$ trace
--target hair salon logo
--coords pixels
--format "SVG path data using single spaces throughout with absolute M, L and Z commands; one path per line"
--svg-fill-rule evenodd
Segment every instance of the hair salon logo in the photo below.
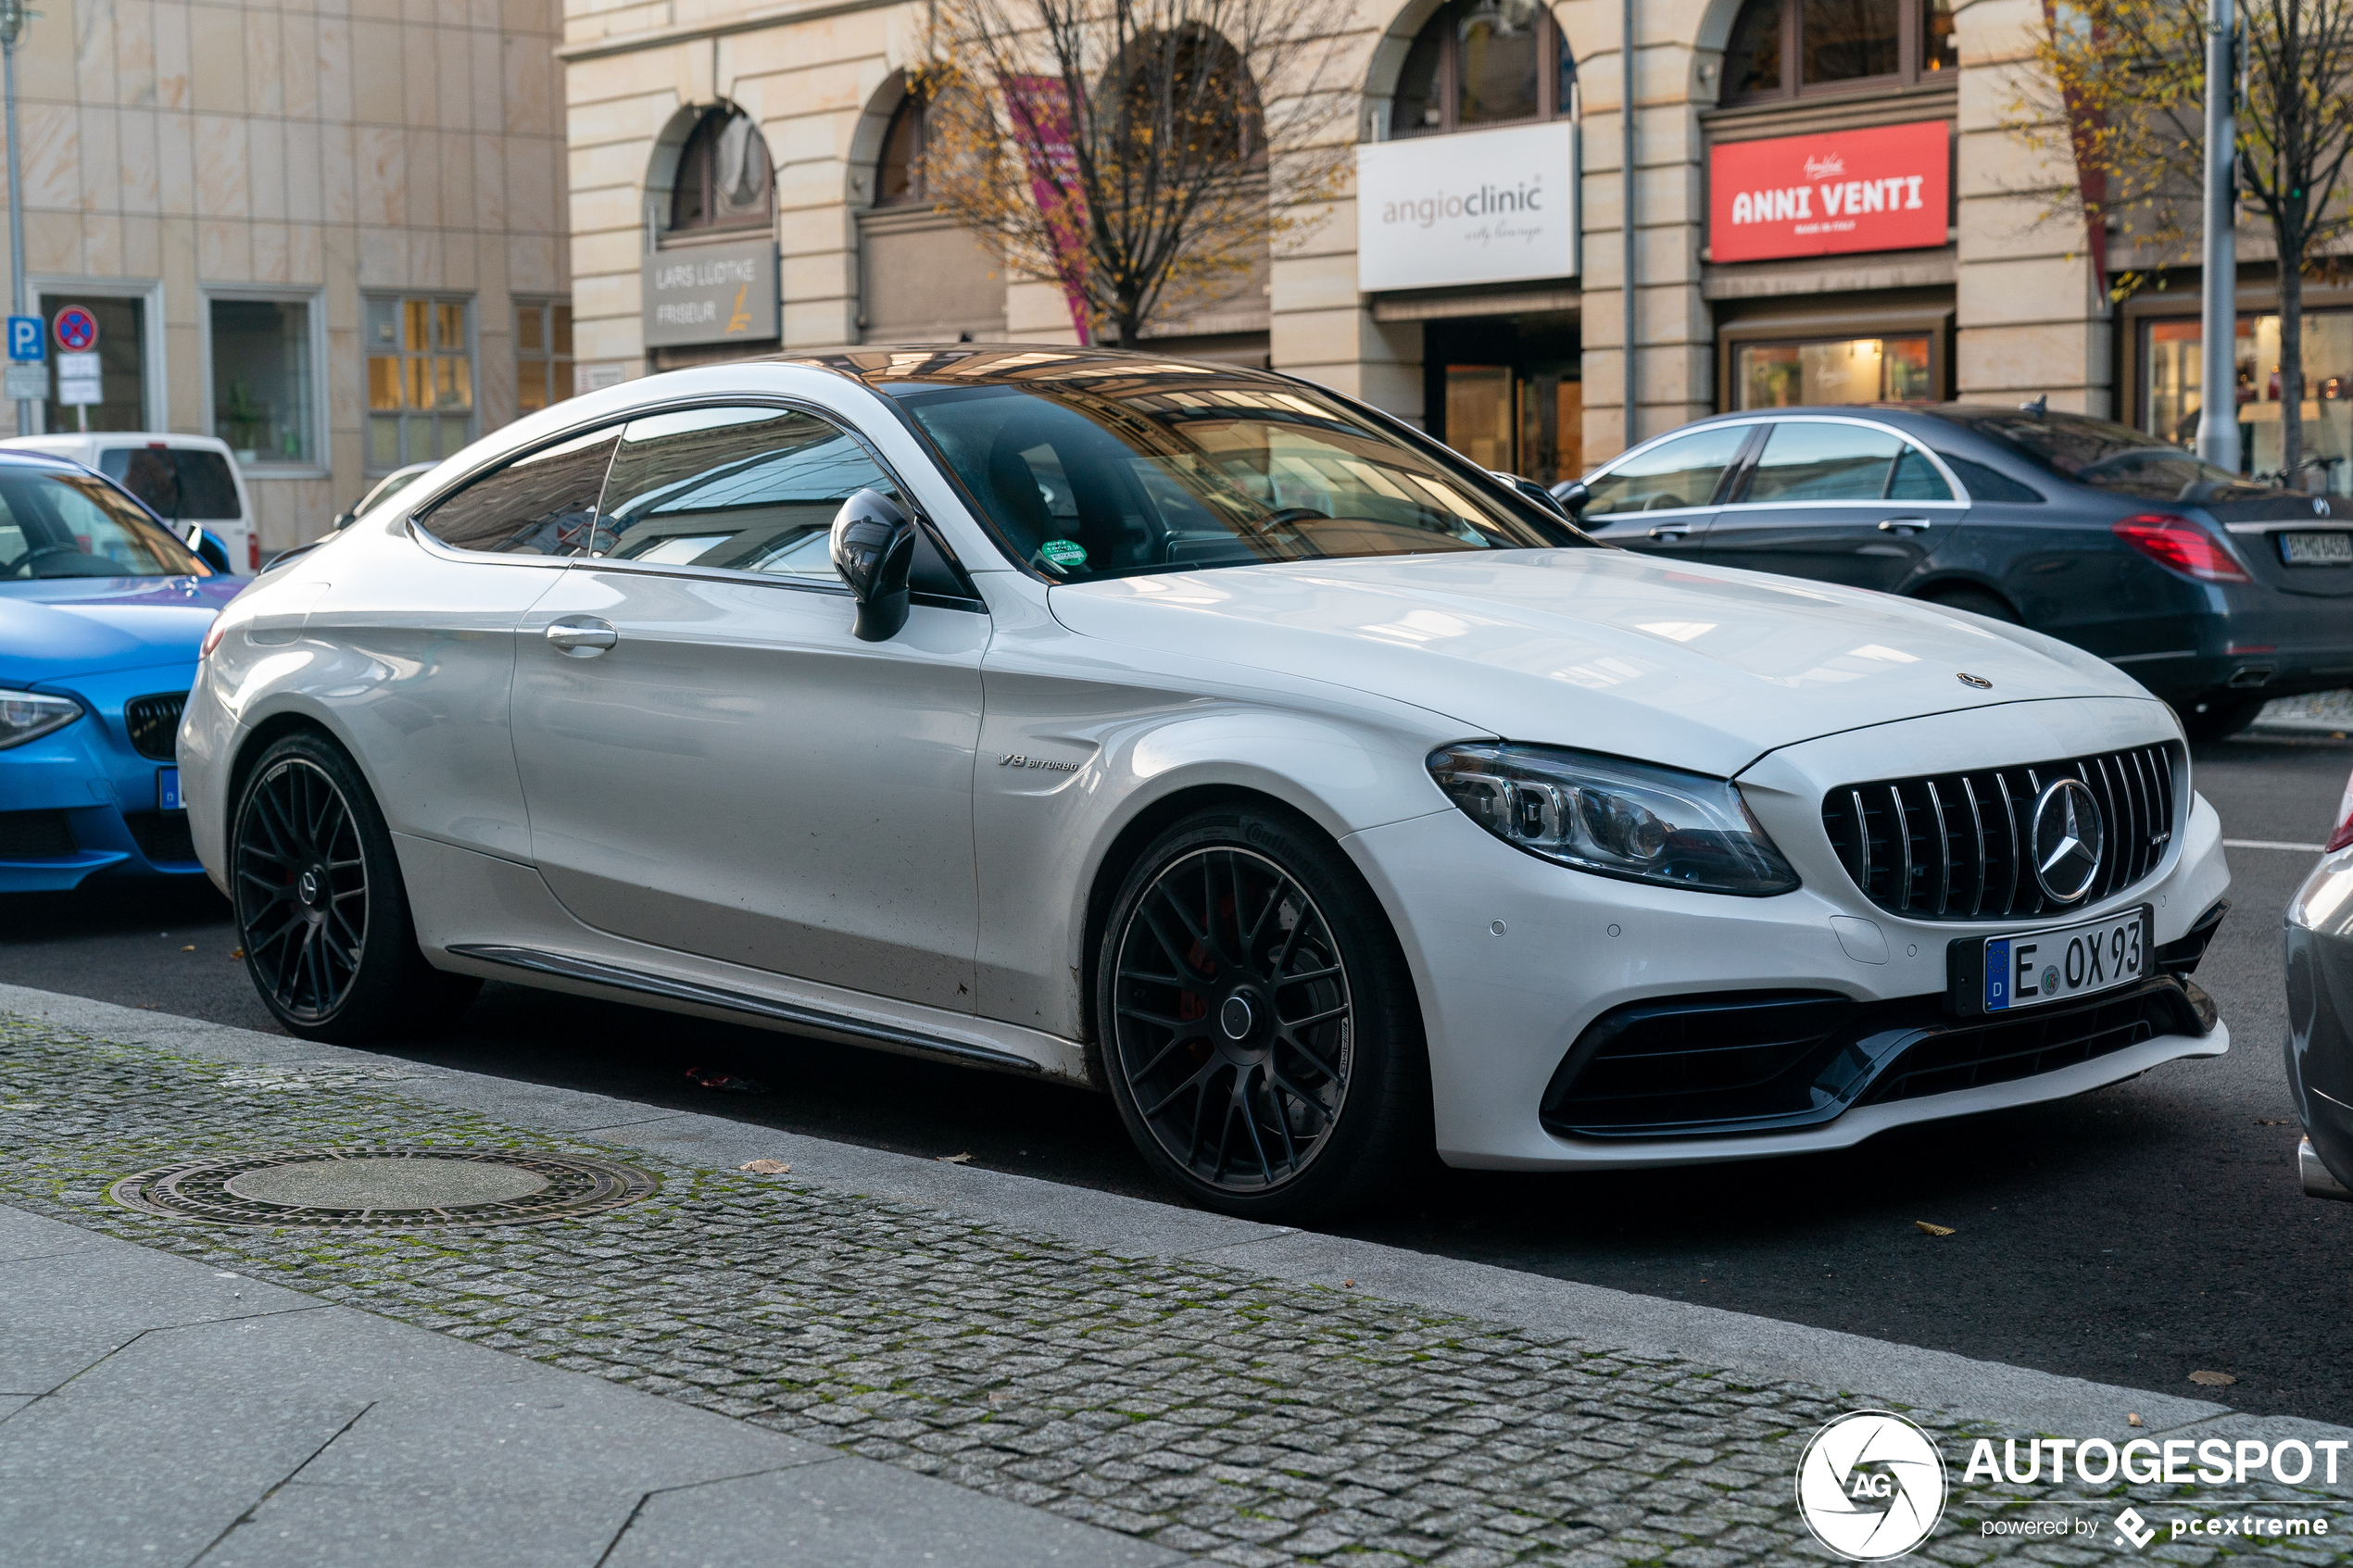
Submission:
M 1817 1539 L 1837 1556 L 1858 1562 L 1880 1562 L 1906 1554 L 1926 1539 L 1943 1514 L 1948 1485 L 1943 1460 L 1931 1439 L 1918 1426 L 1897 1414 L 1881 1411 L 1859 1411 L 1842 1415 L 1822 1427 L 1809 1442 L 1800 1461 L 1796 1486 L 1799 1512 Z
M 1823 180 L 1845 174 L 1845 165 L 1842 157 L 1834 152 L 1818 157 L 1808 156 L 1805 161 L 1806 176 L 1810 180 Z

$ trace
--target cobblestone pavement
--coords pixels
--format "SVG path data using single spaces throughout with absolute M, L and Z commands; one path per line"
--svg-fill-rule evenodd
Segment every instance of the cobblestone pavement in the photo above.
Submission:
M 182 1160 L 299 1146 L 459 1144 L 614 1155 L 616 1150 L 402 1097 L 399 1069 L 222 1067 L 0 1017 L 0 1201 L 501 1349 L 598 1375 L 1242 1568 L 1279 1564 L 1676 1564 L 1679 1568 L 1828 1560 L 1796 1517 L 1793 1483 L 1799 1449 L 1818 1424 L 1861 1401 L 1816 1386 L 1768 1382 L 1200 1264 L 1118 1258 L 931 1210 L 844 1195 L 780 1177 L 703 1171 L 628 1154 L 661 1182 L 651 1199 L 585 1219 L 494 1229 L 327 1234 L 196 1226 L 113 1207 L 105 1193 L 119 1177 Z M 1982 1519 L 2050 1517 L 2052 1507 L 1992 1509 L 1961 1491 L 1922 1557 L 1954 1564 L 2007 1557 L 2070 1564 L 2107 1557 L 2108 1520 L 2129 1498 L 2146 1514 L 2183 1502 L 2179 1487 L 2100 1488 L 2098 1547 L 1982 1536 Z M 2337 1562 L 2335 1541 L 2157 1545 L 2149 1557 L 2192 1562 L 2241 1551 L 2266 1561 Z M 1954 1460 L 1972 1429 L 1942 1413 L 1913 1411 Z M 2353 1527 L 2339 1502 L 2309 1497 L 2334 1533 Z

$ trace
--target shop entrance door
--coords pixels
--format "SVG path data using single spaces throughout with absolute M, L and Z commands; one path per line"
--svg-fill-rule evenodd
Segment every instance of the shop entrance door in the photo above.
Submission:
M 1430 321 L 1425 328 L 1426 383 L 1431 431 L 1458 453 L 1487 470 L 1513 473 L 1548 486 L 1582 474 L 1582 402 L 1575 318 L 1549 316 Z

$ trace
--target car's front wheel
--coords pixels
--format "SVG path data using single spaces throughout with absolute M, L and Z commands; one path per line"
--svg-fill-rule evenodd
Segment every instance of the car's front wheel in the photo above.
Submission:
M 247 772 L 233 818 L 229 846 L 232 889 L 245 965 L 265 1004 L 289 1032 L 306 1038 L 348 1044 L 446 1022 L 468 1005 L 480 982 L 432 970 L 421 953 L 388 828 L 358 771 L 340 748 L 319 734 L 296 733 L 272 743 Z
M 1151 1166 L 1201 1204 L 1231 1213 L 1293 1223 L 1362 1201 L 1413 1166 L 1428 1148 L 1428 1073 L 1418 1011 L 1395 938 L 1376 899 L 1339 848 L 1307 824 L 1271 810 L 1206 811 L 1173 825 L 1132 866 L 1113 903 L 1096 972 L 1097 1033 L 1106 1075 L 1126 1127 Z

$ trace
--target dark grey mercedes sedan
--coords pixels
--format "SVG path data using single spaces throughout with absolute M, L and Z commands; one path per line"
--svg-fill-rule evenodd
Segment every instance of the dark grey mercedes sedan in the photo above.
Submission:
M 2259 486 L 2120 424 L 2041 408 L 1950 404 L 1756 409 L 1702 420 L 1644 443 L 1554 494 L 1591 534 L 1632 549 L 1896 593 L 2032 627 L 2110 660 L 2176 707 L 2192 739 L 2216 738 L 2246 726 L 2269 698 L 2353 684 L 2353 502 Z
M 2288 1081 L 2306 1135 L 2299 1151 L 2299 1173 L 2305 1191 L 2315 1198 L 2353 1198 L 2353 780 L 2349 782 L 2338 809 L 2338 823 L 2324 846 L 2325 856 L 2288 904 L 2285 921 L 2287 994 L 2290 1029 L 2285 1047 Z

